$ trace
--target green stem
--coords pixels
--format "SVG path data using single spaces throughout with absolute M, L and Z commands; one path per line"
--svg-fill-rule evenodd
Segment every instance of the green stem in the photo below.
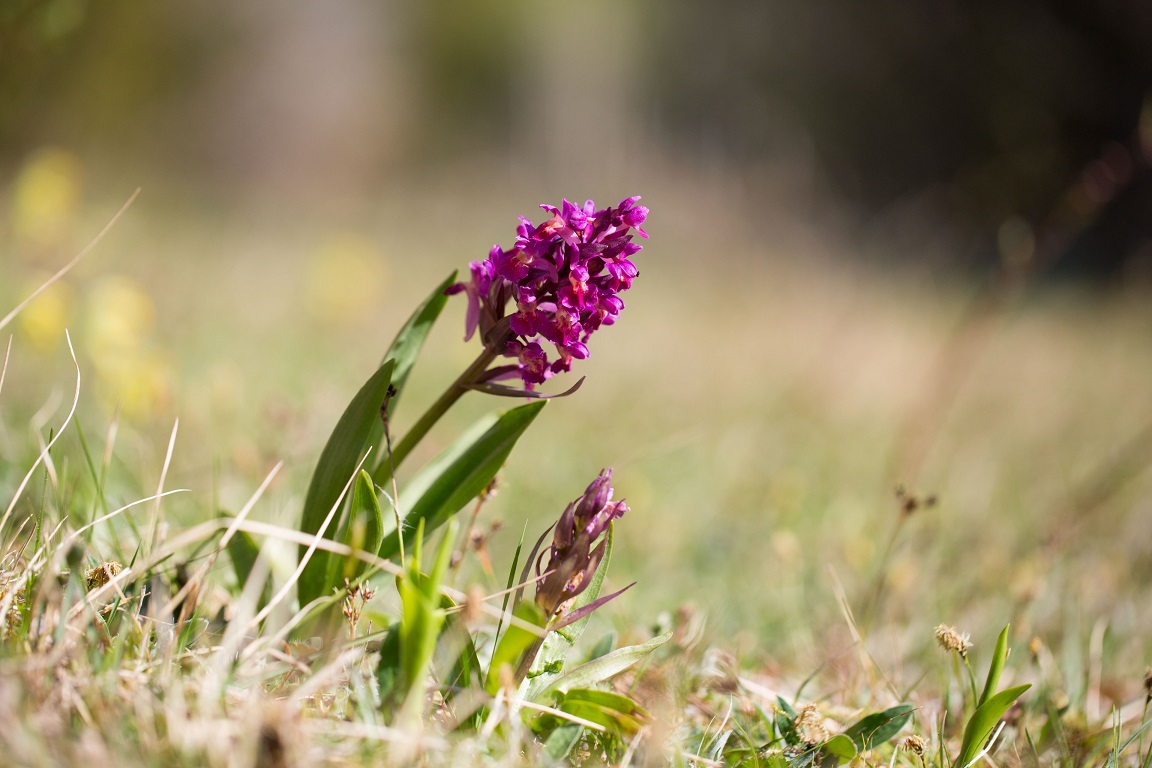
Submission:
M 967 672 L 973 699 L 973 705 L 974 709 L 979 708 L 980 702 L 975 675 L 972 669 L 966 654 L 962 655 L 963 662 Z
M 434 425 L 486 370 L 498 355 L 497 351 L 486 348 L 477 358 L 440 396 L 425 412 L 409 430 L 391 452 L 391 460 L 382 462 L 377 468 L 373 480 L 378 485 L 384 485 L 390 481 L 394 472 Z

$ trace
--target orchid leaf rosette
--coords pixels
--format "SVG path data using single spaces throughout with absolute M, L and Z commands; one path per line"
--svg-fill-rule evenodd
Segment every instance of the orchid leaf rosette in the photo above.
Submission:
M 649 212 L 636 197 L 628 197 L 617 206 L 597 210 L 592 199 L 580 207 L 564 199 L 561 206 L 541 205 L 551 216 L 538 226 L 523 216 L 511 249 L 495 245 L 486 259 L 470 263 L 471 281 L 454 284 L 447 292 L 467 294 L 466 341 L 479 330 L 486 354 L 485 369 L 498 355 L 516 362 L 479 373 L 475 384 L 518 376 L 528 392 L 557 373 L 571 371 L 572 361 L 589 357 L 588 339 L 601 327 L 614 324 L 625 306 L 619 294 L 629 289 L 639 270 L 631 259 L 643 248 L 633 241 L 633 233 L 648 238 L 642 226 Z

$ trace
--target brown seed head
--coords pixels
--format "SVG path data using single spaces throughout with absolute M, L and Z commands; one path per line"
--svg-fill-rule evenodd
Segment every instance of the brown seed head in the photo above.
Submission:
M 85 583 L 87 591 L 91 591 L 105 585 L 114 577 L 123 570 L 123 566 L 119 563 L 114 561 L 109 561 L 88 570 L 85 575 Z
M 941 624 L 935 628 L 935 634 L 938 644 L 945 650 L 950 652 L 954 651 L 960 654 L 961 657 L 966 657 L 972 646 L 969 634 L 958 632 L 954 626 L 949 626 Z
M 815 704 L 807 704 L 800 711 L 796 719 L 796 727 L 802 739 L 809 744 L 816 744 L 825 741 L 829 738 L 829 734 L 823 723 L 823 719 Z
M 902 747 L 905 751 L 912 752 L 919 756 L 924 754 L 926 746 L 924 741 L 920 736 L 914 735 L 910 735 L 903 742 Z

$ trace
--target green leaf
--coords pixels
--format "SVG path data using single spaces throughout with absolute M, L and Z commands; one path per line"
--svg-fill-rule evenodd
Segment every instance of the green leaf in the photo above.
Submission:
M 883 711 L 866 716 L 847 728 L 842 734 L 852 740 L 858 752 L 868 751 L 888 741 L 900 731 L 910 718 L 915 709 L 914 705 L 902 704 L 890 708 Z
M 384 538 L 384 515 L 371 475 L 365 470 L 361 470 L 357 478 L 349 511 L 348 534 L 345 542 L 352 548 L 371 553 L 377 552 Z M 351 580 L 366 570 L 367 564 L 353 557 L 347 557 L 339 582 L 331 586 L 340 586 L 345 578 Z
M 966 768 L 976 757 L 985 746 L 996 727 L 998 722 L 1021 694 L 1029 688 L 1030 683 L 1002 691 L 991 697 L 975 711 L 966 726 L 960 751 L 954 764 L 954 768 Z
M 668 632 L 642 644 L 619 649 L 597 659 L 588 662 L 555 678 L 540 694 L 553 691 L 565 692 L 578 688 L 586 688 L 610 678 L 646 657 L 672 637 L 672 633 Z
M 226 545 L 232 563 L 238 586 L 242 590 L 246 584 L 259 554 L 259 547 L 251 535 L 244 531 L 237 530 Z
M 373 426 L 379 421 L 381 408 L 386 399 L 395 363 L 387 361 L 366 382 L 349 404 L 339 420 L 322 452 L 310 483 L 303 509 L 300 531 L 309 535 L 318 534 L 329 539 L 339 527 L 339 514 L 334 516 L 324 531 L 320 531 L 323 522 L 337 502 L 363 456 Z M 301 607 L 324 593 L 328 572 L 328 554 L 317 549 L 301 574 L 297 587 Z M 303 557 L 307 547 L 301 544 L 299 556 Z
M 554 729 L 546 741 L 544 750 L 548 757 L 556 761 L 563 761 L 579 741 L 585 728 L 578 724 L 561 725 Z
M 525 523 L 520 539 L 515 550 L 509 570 L 505 592 L 500 615 L 493 637 L 495 643 L 501 636 L 501 630 L 515 583 L 516 572 L 524 543 L 524 535 L 527 529 L 527 523 Z M 519 604 L 518 600 L 514 607 Z
M 841 761 L 847 761 L 853 759 L 858 753 L 857 747 L 853 740 L 848 736 L 842 733 L 833 737 L 823 744 L 822 749 L 828 754 L 833 756 Z
M 641 726 L 651 718 L 650 714 L 641 706 L 630 698 L 613 692 L 590 689 L 572 689 L 562 696 L 556 706 L 559 710 L 602 726 L 617 733 L 632 734 L 639 730 Z
M 494 419 L 484 419 L 425 467 L 408 485 L 400 500 L 400 510 L 405 513 L 405 543 L 414 538 L 414 527 L 423 521 L 426 536 L 449 519 L 490 483 L 507 458 L 516 442 L 548 401 L 540 401 L 522 405 L 504 412 Z M 399 532 L 393 531 L 385 538 L 379 551 L 382 558 L 393 558 L 399 551 Z
M 1008 637 L 1010 625 L 1006 625 L 1000 634 L 994 650 L 984 688 L 977 704 L 979 708 L 996 692 L 1000 677 L 1008 656 Z
M 376 672 L 376 676 L 382 701 L 387 706 L 393 705 L 398 697 L 397 688 L 399 681 L 401 666 L 400 641 L 400 623 L 396 622 L 390 627 L 380 645 L 380 658 Z
M 446 614 L 441 605 L 439 590 L 449 562 L 455 537 L 453 524 L 444 535 L 431 572 L 425 575 L 420 572 L 421 548 L 418 544 L 408 562 L 406 571 L 398 580 L 398 589 L 402 603 L 402 613 L 399 634 L 402 677 L 404 689 L 409 701 L 423 697 L 423 682 L 432 659 Z
M 616 636 L 615 632 L 609 632 L 598 641 L 589 654 L 588 660 L 593 660 L 601 657 L 612 651 L 614 645 L 616 640 Z
M 384 356 L 384 361 L 393 360 L 395 365 L 392 383 L 395 392 L 389 401 L 389 415 L 394 416 L 398 401 L 405 388 L 406 383 L 430 331 L 446 304 L 448 297 L 445 292 L 447 288 L 456 282 L 457 272 L 453 271 L 425 300 L 412 314 L 398 333 Z
M 384 521 L 383 513 L 371 475 L 365 470 L 361 470 L 354 484 L 346 522 L 337 536 L 337 540 L 357 550 L 374 553 L 378 550 L 383 538 Z M 347 556 L 328 553 L 329 569 L 323 594 L 329 594 L 343 587 L 345 580 L 353 581 L 369 567 L 366 563 L 351 555 Z
M 449 658 L 454 658 L 450 673 L 445 679 L 446 683 L 445 698 L 450 700 L 460 691 L 471 687 L 474 681 L 483 686 L 483 673 L 472 636 L 460 613 L 456 612 L 448 615 L 442 635 L 446 640 L 441 647 L 447 646 L 450 654 Z M 445 595 L 441 601 L 451 608 L 452 602 Z
M 393 360 L 394 368 L 391 383 L 393 392 L 388 400 L 388 418 L 394 419 L 399 400 L 405 389 L 408 378 L 416 362 L 429 333 L 445 306 L 448 298 L 445 290 L 456 281 L 457 272 L 453 271 L 444 282 L 440 283 L 408 319 L 397 334 L 384 356 L 384 361 Z M 387 448 L 384 439 L 384 427 L 382 419 L 373 424 L 368 441 L 376 450 L 370 465 L 378 469 L 388 461 Z

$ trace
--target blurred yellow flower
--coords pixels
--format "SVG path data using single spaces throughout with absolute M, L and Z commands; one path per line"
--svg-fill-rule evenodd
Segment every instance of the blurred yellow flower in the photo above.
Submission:
M 38 150 L 28 157 L 15 178 L 12 200 L 12 223 L 15 234 L 36 246 L 45 247 L 60 243 L 70 229 L 69 224 L 75 213 L 82 189 L 83 165 L 77 156 L 63 149 L 50 147 Z
M 350 233 L 340 233 L 327 240 L 313 253 L 307 266 L 305 292 L 305 307 L 312 316 L 320 320 L 343 326 L 352 325 L 370 316 L 384 294 L 386 272 L 382 255 L 374 242 L 363 236 Z
M 110 406 L 119 406 L 123 415 L 134 420 L 147 417 L 170 404 L 172 376 L 170 365 L 166 357 L 153 349 L 146 348 L 127 353 L 106 355 L 94 359 L 97 376 L 96 389 L 102 400 Z
M 145 417 L 169 403 L 171 387 L 171 366 L 166 356 L 156 349 L 150 338 L 155 322 L 155 305 L 143 286 L 133 279 L 125 276 L 110 276 L 102 278 L 93 284 L 88 296 L 82 346 L 89 350 L 97 375 L 97 390 L 109 404 L 120 406 L 124 414 L 130 417 Z
M 93 284 L 88 296 L 85 329 L 87 345 L 95 357 L 120 354 L 137 349 L 143 344 L 153 329 L 155 318 L 155 306 L 143 287 L 135 280 L 122 276 L 110 276 L 102 278 Z
M 65 282 L 58 281 L 24 308 L 18 317 L 20 329 L 35 347 L 43 351 L 50 350 L 63 341 L 65 330 L 72 321 L 75 300 L 73 288 Z M 42 279 L 30 280 L 25 286 L 22 295 L 29 295 L 39 288 L 51 276 L 43 274 Z

